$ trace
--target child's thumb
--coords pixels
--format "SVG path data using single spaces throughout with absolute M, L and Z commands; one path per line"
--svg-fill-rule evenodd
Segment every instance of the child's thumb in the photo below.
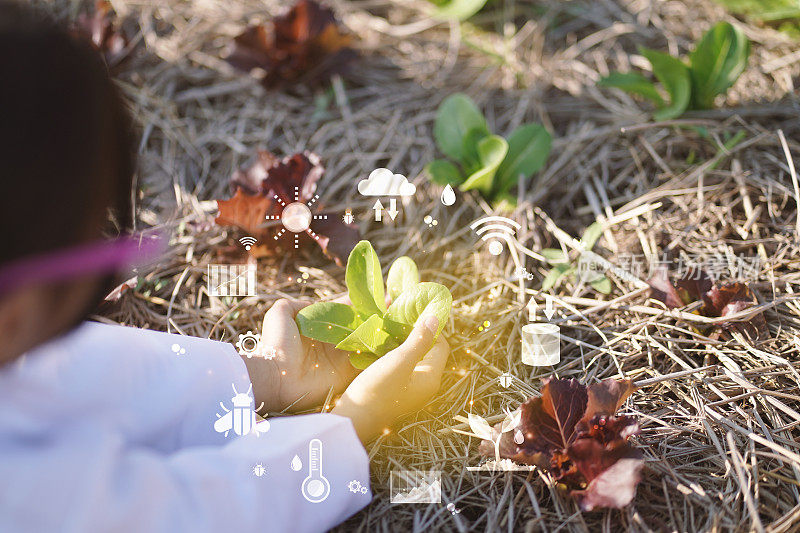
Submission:
M 419 320 L 406 340 L 402 345 L 387 354 L 384 358 L 390 359 L 390 363 L 407 371 L 410 373 L 417 364 L 433 346 L 439 323 L 438 319 L 435 315 L 430 315 Z

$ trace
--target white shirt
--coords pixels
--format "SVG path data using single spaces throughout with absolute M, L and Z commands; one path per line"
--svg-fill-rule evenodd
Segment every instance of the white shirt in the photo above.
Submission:
M 251 383 L 244 364 L 231 344 L 126 327 L 87 323 L 71 333 L 42 346 L 0 370 L 0 531 L 7 532 L 219 532 L 303 532 L 326 531 L 370 503 L 368 459 L 349 419 L 330 414 L 278 417 L 257 425 L 258 430 L 240 437 L 233 426 L 227 437 L 213 428 L 217 419 L 231 409 L 234 392 L 247 393 Z M 313 504 L 304 497 L 300 487 L 309 475 L 309 444 L 314 438 L 322 442 L 321 472 L 331 487 L 326 500 Z M 297 472 L 289 466 L 296 455 L 303 465 Z M 259 464 L 266 470 L 260 477 L 254 471 Z M 184 354 L 173 352 L 174 344 L 185 350 Z

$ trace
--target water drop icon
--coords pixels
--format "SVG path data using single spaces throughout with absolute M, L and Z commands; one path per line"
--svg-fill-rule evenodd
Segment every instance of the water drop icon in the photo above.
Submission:
M 454 204 L 456 200 L 456 196 L 454 190 L 451 185 L 448 184 L 443 191 L 441 195 L 441 202 L 446 206 L 450 206 Z
M 514 434 L 514 435 L 513 439 L 516 444 L 522 444 L 524 441 L 524 437 L 522 433 L 519 429 L 517 429 Z
M 292 460 L 290 466 L 293 471 L 297 471 L 301 470 L 302 466 L 302 462 L 298 455 L 295 455 Z

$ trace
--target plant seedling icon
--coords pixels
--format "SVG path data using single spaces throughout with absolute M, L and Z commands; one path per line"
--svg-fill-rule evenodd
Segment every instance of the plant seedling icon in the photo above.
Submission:
M 493 429 L 483 417 L 469 413 L 468 416 L 468 421 L 471 429 L 476 436 L 483 439 L 488 440 L 494 444 L 495 452 L 495 459 L 498 464 L 500 460 L 500 443 L 503 433 L 513 430 L 519 426 L 521 419 L 521 410 L 518 409 L 512 413 L 507 413 L 506 416 L 500 426 L 499 432 L 495 438 Z

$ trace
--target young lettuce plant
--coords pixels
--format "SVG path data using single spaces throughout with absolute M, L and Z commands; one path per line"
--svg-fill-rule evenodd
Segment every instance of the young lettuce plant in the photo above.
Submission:
M 582 261 L 579 256 L 577 264 L 571 263 L 569 256 L 559 249 L 545 248 L 540 252 L 553 267 L 545 277 L 542 283 L 542 291 L 548 291 L 564 278 L 569 276 L 574 282 L 578 273 L 597 291 L 604 294 L 609 294 L 612 288 L 610 279 L 601 274 L 590 276 L 591 272 L 580 272 L 581 268 L 592 267 L 591 261 Z M 585 229 L 580 241 L 583 250 L 590 252 L 603 232 L 602 226 L 596 222 Z
M 655 84 L 640 74 L 615 72 L 599 81 L 600 86 L 619 88 L 650 100 L 658 107 L 653 116 L 656 120 L 667 120 L 678 117 L 688 109 L 711 109 L 716 96 L 724 93 L 731 87 L 746 68 L 750 51 L 750 42 L 740 29 L 727 22 L 720 22 L 710 29 L 701 39 L 688 57 L 688 63 L 665 53 L 640 47 L 640 52 L 651 64 L 654 76 L 660 82 L 670 99 L 669 104 L 665 101 Z
M 796 39 L 800 36 L 800 3 L 796 0 L 716 0 L 734 14 L 744 16 L 748 19 L 760 25 L 767 25 L 787 34 Z
M 463 21 L 468 19 L 482 9 L 488 0 L 432 0 L 432 3 L 436 4 L 437 8 L 432 15 L 435 17 L 444 20 L 454 20 Z
M 382 356 L 402 344 L 420 318 L 430 315 L 436 316 L 439 322 L 437 338 L 448 319 L 452 304 L 452 296 L 446 287 L 438 283 L 421 282 L 416 264 L 408 257 L 400 257 L 390 266 L 385 289 L 379 259 L 370 242 L 362 240 L 355 246 L 348 259 L 345 278 L 351 305 L 333 302 L 321 302 L 310 305 L 299 312 L 296 320 L 302 335 L 318 341 L 333 344 L 339 349 L 350 352 L 350 362 L 355 368 L 363 369 Z M 387 292 L 393 302 L 387 308 L 386 297 Z
M 449 158 L 435 160 L 426 166 L 426 171 L 433 182 L 442 185 L 458 186 L 462 191 L 477 190 L 489 201 L 495 203 L 505 202 L 516 205 L 516 198 L 507 191 L 521 179 L 528 179 L 543 166 L 550 152 L 552 137 L 546 129 L 537 124 L 526 124 L 519 127 L 506 139 L 490 132 L 484 117 L 469 97 L 459 92 L 446 98 L 438 109 L 434 127 L 434 136 L 437 148 Z

